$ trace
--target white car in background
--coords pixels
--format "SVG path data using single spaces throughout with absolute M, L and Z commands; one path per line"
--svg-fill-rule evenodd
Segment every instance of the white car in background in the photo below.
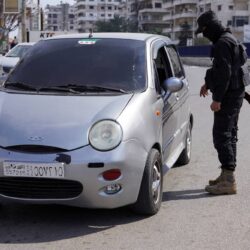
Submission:
M 1 79 L 5 78 L 8 73 L 9 73 L 11 69 L 15 67 L 15 66 L 18 62 L 34 44 L 35 43 L 19 43 L 13 48 L 4 56 L 0 57 L 0 75 Z

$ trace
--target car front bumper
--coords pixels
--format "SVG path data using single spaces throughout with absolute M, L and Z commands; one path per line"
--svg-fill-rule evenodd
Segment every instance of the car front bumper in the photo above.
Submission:
M 52 203 L 92 208 L 114 208 L 124 206 L 136 202 L 139 192 L 142 178 L 147 157 L 147 152 L 137 140 L 129 140 L 120 144 L 116 149 L 110 151 L 104 152 L 97 151 L 90 146 L 86 146 L 82 148 L 72 151 L 62 153 L 66 155 L 70 162 L 64 164 L 64 178 L 58 178 L 14 177 L 4 176 L 3 165 L 4 161 L 47 163 L 54 163 L 58 161 L 58 154 L 24 153 L 9 151 L 4 149 L 0 149 L 0 178 L 7 182 L 6 187 L 5 184 L 0 185 L 0 199 L 8 199 L 26 202 L 39 203 Z M 46 198 L 46 192 L 53 192 L 53 185 L 50 191 L 47 187 L 46 190 L 37 184 L 39 182 L 44 185 L 45 181 L 56 183 L 58 181 L 73 181 L 82 185 L 82 192 L 75 197 L 51 198 Z M 44 198 L 35 198 L 27 197 L 27 193 L 23 197 L 5 191 L 8 187 L 10 178 L 13 181 L 11 185 L 15 185 L 15 181 L 32 181 L 31 190 L 37 192 L 41 192 Z M 117 179 L 113 181 L 108 181 L 103 178 L 102 173 L 111 169 L 119 169 L 122 175 Z M 109 194 L 105 193 L 105 187 L 111 184 L 120 184 L 121 190 L 114 194 Z M 22 192 L 21 189 L 16 192 Z

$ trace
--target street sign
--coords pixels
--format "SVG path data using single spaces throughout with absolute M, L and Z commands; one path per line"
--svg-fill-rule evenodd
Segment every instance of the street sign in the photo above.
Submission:
M 3 3 L 3 13 L 6 14 L 17 14 L 19 13 L 19 9 L 20 3 L 18 3 L 25 0 L 4 0 Z

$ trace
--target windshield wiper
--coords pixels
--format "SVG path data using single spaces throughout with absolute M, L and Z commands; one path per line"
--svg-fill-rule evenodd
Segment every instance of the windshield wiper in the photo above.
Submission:
M 80 91 L 74 90 L 74 89 L 63 86 L 53 86 L 55 87 L 51 86 L 53 87 L 42 87 L 38 88 L 38 91 L 55 91 L 64 92 L 68 92 L 76 94 L 82 93 Z
M 124 93 L 128 93 L 128 92 L 122 89 L 120 89 L 108 87 L 93 85 L 81 85 L 67 84 L 69 85 L 61 86 L 59 87 L 63 87 L 78 91 L 83 92 L 89 92 L 87 91 L 96 92 L 115 92 Z
M 7 87 L 12 89 L 12 88 L 16 89 L 27 90 L 33 90 L 37 91 L 38 90 L 34 87 L 28 84 L 19 82 L 7 82 L 2 86 L 6 88 Z

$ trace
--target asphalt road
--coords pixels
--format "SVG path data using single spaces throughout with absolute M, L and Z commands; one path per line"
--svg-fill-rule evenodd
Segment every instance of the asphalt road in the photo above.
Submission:
M 135 215 L 124 208 L 112 210 L 92 210 L 60 206 L 29 205 L 6 203 L 0 210 L 0 249 L 23 249 L 27 250 L 46 249 L 73 249 L 128 249 L 173 250 L 177 249 L 186 250 L 192 249 L 197 250 L 210 249 L 217 250 L 250 250 L 250 181 L 249 164 L 250 160 L 249 145 L 250 136 L 249 132 L 250 116 L 250 106 L 245 102 L 240 116 L 239 133 L 239 144 L 237 177 L 238 187 L 238 194 L 230 196 L 211 196 L 204 192 L 204 187 L 209 179 L 217 176 L 219 172 L 219 164 L 212 143 L 211 132 L 213 115 L 209 108 L 211 97 L 200 98 L 198 94 L 200 86 L 203 82 L 204 68 L 188 67 L 186 69 L 190 84 L 191 94 L 190 99 L 194 117 L 192 160 L 188 166 L 172 168 L 164 178 L 164 191 L 162 207 L 158 214 L 148 218 Z

